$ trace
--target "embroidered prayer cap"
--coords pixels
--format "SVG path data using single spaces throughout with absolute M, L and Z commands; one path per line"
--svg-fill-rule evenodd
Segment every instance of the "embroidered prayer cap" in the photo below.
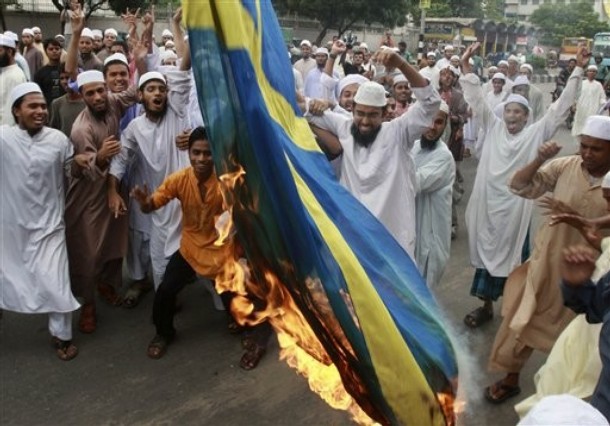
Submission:
M 598 67 L 596 65 L 592 64 L 587 67 L 587 71 L 596 71 L 596 72 L 598 71 Z
M 393 81 L 392 86 L 394 86 L 399 83 L 404 82 L 408 82 L 407 78 L 401 73 L 399 74 L 398 74 L 393 77 Z
M 312 46 L 311 42 L 308 40 L 305 39 L 301 41 L 300 46 L 307 46 L 311 48 Z
M 103 34 L 101 30 L 97 29 L 93 29 L 92 32 L 94 38 L 103 38 Z
M 498 79 L 503 81 L 504 82 L 506 81 L 506 77 L 503 73 L 497 72 L 494 75 L 493 73 L 492 81 Z
M 126 65 L 128 65 L 128 63 L 127 59 L 124 54 L 120 53 L 117 52 L 107 57 L 104 61 L 104 66 L 105 66 L 113 62 L 120 62 Z
M 166 80 L 164 76 L 160 73 L 155 71 L 151 71 L 144 74 L 140 77 L 138 84 L 138 88 L 140 89 L 148 82 L 152 80 L 157 80 L 161 81 L 165 84 L 166 84 Z
M 530 109 L 528 100 L 524 97 L 518 94 L 512 94 L 511 93 L 503 104 L 504 107 L 509 104 L 512 103 L 518 103 L 528 108 L 528 110 Z
M 81 33 L 80 37 L 83 38 L 83 37 L 87 37 L 91 39 L 95 38 L 94 37 L 94 35 L 90 28 L 84 28 Z
M 173 39 L 173 36 L 172 32 L 168 29 L 164 29 L 162 33 L 162 37 L 172 37 Z
M 516 77 L 513 84 L 513 87 L 522 85 L 526 85 L 529 86 L 530 84 L 529 79 L 526 77 L 528 76 L 520 75 Z
M 593 115 L 588 117 L 582 130 L 581 135 L 585 135 L 599 139 L 610 141 L 610 116 Z
M 576 425 L 581 426 L 608 426 L 609 424 L 604 415 L 591 405 L 577 397 L 567 394 L 561 395 L 553 395 L 545 397 L 531 409 L 529 413 L 518 423 L 518 426 L 546 426 L 550 425 L 557 426 L 567 425 L 572 426 Z
M 520 66 L 520 71 L 523 71 L 525 68 L 531 74 L 533 74 L 533 67 L 529 64 L 525 63 Z
M 329 55 L 329 52 L 327 48 L 323 47 L 320 47 L 315 50 L 315 55 L 322 54 Z
M 370 81 L 370 80 L 363 76 L 359 74 L 349 74 L 340 80 L 336 88 L 336 97 L 339 98 L 343 90 L 349 85 L 356 84 L 360 85 Z
M 449 115 L 449 108 L 448 104 L 444 101 L 441 100 L 440 107 L 439 106 L 439 111 L 441 111 Z
M 376 107 L 385 107 L 387 103 L 386 94 L 384 87 L 380 84 L 375 82 L 370 81 L 362 84 L 359 88 L 354 98 L 354 102 L 361 105 Z
M 112 36 L 116 37 L 118 36 L 118 32 L 113 28 L 109 28 L 104 31 L 104 36 L 109 35 L 114 35 Z
M 29 28 L 24 28 L 22 31 L 22 36 L 25 35 L 27 35 L 34 36 L 34 32 Z
M 31 93 L 38 93 L 42 94 L 42 91 L 38 84 L 31 82 L 25 82 L 27 83 L 22 83 L 16 86 L 11 90 L 10 94 L 10 98 L 11 108 L 15 103 L 15 102 L 24 96 Z
M 11 48 L 15 49 L 16 47 L 15 41 L 11 38 L 3 34 L 1 35 L 0 36 L 0 46 Z
M 77 85 L 80 90 L 84 85 L 92 83 L 105 83 L 104 77 L 102 72 L 95 70 L 89 70 L 78 74 L 77 79 Z

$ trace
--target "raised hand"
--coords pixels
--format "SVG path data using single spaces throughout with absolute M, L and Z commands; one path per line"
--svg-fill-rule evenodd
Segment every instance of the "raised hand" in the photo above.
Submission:
M 552 158 L 559 153 L 562 148 L 556 142 L 551 140 L 543 143 L 538 149 L 538 154 L 537 158 L 542 162 L 544 162 Z
M 577 62 L 577 66 L 578 66 L 582 68 L 586 68 L 588 65 L 590 60 L 591 54 L 585 46 L 582 45 L 578 47 L 576 60 Z
M 79 34 L 81 33 L 85 26 L 85 14 L 81 7 L 80 3 L 74 1 L 71 5 L 71 11 L 68 11 L 68 13 L 73 32 Z
M 571 246 L 563 250 L 563 258 L 560 264 L 560 271 L 563 278 L 567 285 L 574 286 L 579 286 L 583 285 L 589 281 L 595 268 L 595 264 L 597 257 L 597 252 L 589 247 L 582 245 L 578 245 L 574 246 Z
M 184 150 L 188 150 L 188 144 L 191 132 L 191 129 L 186 129 L 179 133 L 176 137 L 176 138 L 175 142 L 178 149 L 184 151 Z
M 346 46 L 345 43 L 341 40 L 336 40 L 333 44 L 331 50 L 331 54 L 339 56 L 343 54 L 346 50 Z
M 389 48 L 380 48 L 375 55 L 375 61 L 381 64 L 387 68 L 398 68 L 404 60 L 398 53 Z
M 110 159 L 119 153 L 121 149 L 121 145 L 120 141 L 116 138 L 117 137 L 113 135 L 104 139 L 102 143 L 102 147 L 97 151 L 97 156 L 100 161 L 110 161 Z
M 178 7 L 172 19 L 173 21 L 176 25 L 180 25 L 182 21 L 182 15 L 183 17 L 182 11 L 182 7 Z

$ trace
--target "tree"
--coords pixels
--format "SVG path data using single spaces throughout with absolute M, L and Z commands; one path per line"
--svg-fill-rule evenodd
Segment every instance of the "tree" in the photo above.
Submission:
M 592 38 L 598 32 L 609 31 L 610 28 L 608 24 L 599 20 L 599 16 L 595 12 L 590 2 L 581 2 L 576 4 L 572 4 L 568 7 L 560 4 L 545 4 L 539 7 L 530 17 L 530 22 L 541 30 L 543 34 L 540 41 L 544 44 L 557 46 L 561 45 L 563 37 L 581 37 Z
M 114 11 L 117 16 L 119 16 L 124 13 L 128 9 L 132 11 L 139 9 L 144 10 L 148 8 L 151 4 L 155 5 L 156 10 L 161 12 L 167 9 L 167 5 L 173 5 L 175 10 L 180 4 L 180 0 L 160 0 L 152 1 L 144 0 L 108 0 L 110 8 Z
M 103 8 L 107 0 L 79 0 L 79 2 L 83 8 L 85 12 L 85 19 L 87 19 L 94 13 L 99 10 Z M 51 0 L 52 2 L 59 12 L 63 12 L 68 1 L 60 0 Z M 62 34 L 63 32 L 63 22 L 62 24 Z
M 409 11 L 409 0 L 351 0 L 347 2 L 343 0 L 272 0 L 275 8 L 281 14 L 296 13 L 303 16 L 318 20 L 322 28 L 315 42 L 319 46 L 329 29 L 337 29 L 339 37 L 358 22 L 362 22 L 366 24 L 378 23 L 391 28 L 395 26 L 404 24 L 406 15 Z

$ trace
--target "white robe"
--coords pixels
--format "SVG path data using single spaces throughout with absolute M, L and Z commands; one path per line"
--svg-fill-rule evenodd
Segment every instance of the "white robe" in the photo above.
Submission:
M 450 255 L 451 235 L 451 220 L 452 192 L 456 171 L 455 162 L 452 155 L 444 141 L 439 140 L 433 150 L 425 150 L 421 148 L 420 141 L 416 141 L 412 151 L 416 168 L 416 229 L 417 239 L 415 251 L 416 262 L 429 287 L 435 286 L 439 283 Z
M 0 297 L 0 309 L 25 313 L 67 313 L 78 309 L 79 305 L 71 291 L 64 221 L 65 201 L 65 172 L 70 169 L 73 155 L 73 146 L 62 132 L 46 127 L 32 137 L 17 126 L 0 126 L 0 222 L 1 226 Z
M 406 113 L 390 122 L 383 123 L 375 141 L 368 147 L 360 146 L 355 142 L 350 130 L 353 122 L 351 117 L 327 111 L 322 117 L 308 117 L 309 121 L 322 128 L 328 130 L 337 136 L 342 146 L 340 182 L 346 188 L 380 220 L 403 248 L 414 258 L 416 233 L 415 224 L 415 167 L 411 153 L 412 146 L 421 135 L 422 131 L 431 125 L 440 105 L 440 96 L 433 86 L 429 85 L 423 88 L 412 88 L 418 100 Z
M 478 118 L 484 135 L 481 155 L 471 197 L 466 210 L 466 223 L 468 231 L 471 264 L 476 268 L 485 268 L 493 277 L 506 277 L 521 261 L 521 251 L 530 222 L 533 206 L 532 201 L 516 196 L 509 191 L 507 183 L 515 172 L 533 160 L 537 155 L 538 147 L 553 136 L 560 124 L 565 120 L 568 110 L 574 101 L 583 72 L 582 68 L 576 68 L 559 100 L 552 104 L 541 120 L 523 129 L 519 134 L 510 135 L 503 120 L 495 115 L 484 99 L 478 77 L 471 73 L 460 78 L 465 98 L 473 110 L 474 116 Z
M 606 96 L 602 84 L 596 80 L 590 81 L 586 78 L 582 83 L 580 95 L 576 107 L 576 111 L 572 131 L 572 136 L 579 136 L 582 132 L 586 121 L 589 116 L 597 114 L 600 108 L 606 101 Z
M 421 75 L 428 79 L 435 88 L 437 89 L 439 88 L 439 84 L 440 72 L 435 66 L 431 67 L 430 66 L 426 66 L 419 71 Z
M 137 164 L 144 182 L 135 182 L 140 185 L 146 184 L 151 192 L 159 186 L 167 176 L 190 165 L 187 151 L 179 151 L 175 144 L 175 137 L 189 126 L 188 108 L 191 83 L 189 72 L 174 70 L 165 74 L 168 81 L 168 105 L 166 115 L 158 122 L 152 122 L 144 115 L 135 118 L 121 134 L 121 151 L 111 162 L 110 173 L 120 180 L 131 162 L 138 156 L 143 160 Z M 159 285 L 163 275 L 168 258 L 178 250 L 180 243 L 181 221 L 182 216 L 179 202 L 175 199 L 164 208 L 151 213 L 152 221 L 150 240 L 151 259 L 153 267 L 155 285 Z M 131 205 L 130 209 L 140 209 L 135 205 Z

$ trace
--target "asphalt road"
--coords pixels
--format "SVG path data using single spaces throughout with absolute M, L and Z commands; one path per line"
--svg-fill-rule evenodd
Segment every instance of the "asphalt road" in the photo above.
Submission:
M 257 369 L 247 372 L 240 369 L 238 363 L 242 353 L 239 338 L 228 333 L 224 313 L 215 311 L 209 293 L 201 285 L 189 285 L 180 296 L 183 308 L 177 317 L 178 337 L 163 359 L 155 361 L 147 358 L 146 347 L 154 332 L 151 322 L 152 297 L 150 293 L 136 309 L 113 308 L 100 303 L 98 332 L 85 336 L 75 330 L 75 340 L 80 350 L 79 356 L 71 362 L 62 362 L 55 357 L 50 345 L 45 315 L 25 315 L 5 312 L 0 324 L 0 425 L 50 425 L 59 424 L 120 425 L 124 424 L 297 425 L 338 425 L 351 423 L 347 414 L 332 409 L 308 389 L 307 383 L 278 358 L 278 349 L 275 340 Z M 461 385 L 468 399 L 466 410 L 459 423 L 467 425 L 514 425 L 518 419 L 510 403 L 494 407 L 481 400 L 482 388 L 498 377 L 486 373 L 486 359 L 500 321 L 498 317 L 478 330 L 469 330 L 462 323 L 463 316 L 480 303 L 468 294 L 474 270 L 469 266 L 466 230 L 462 225 L 452 247 L 451 258 L 442 283 L 434 292 L 454 331 L 462 358 L 467 360 L 461 370 Z M 535 354 L 522 374 L 523 398 L 533 391 L 532 376 L 545 357 Z M 462 169 L 467 192 L 460 206 L 461 222 L 476 170 L 476 159 L 465 159 Z M 576 146 L 565 128 L 561 128 L 555 138 L 567 146 L 564 151 L 575 152 Z M 538 85 L 546 94 L 552 89 L 551 84 Z

